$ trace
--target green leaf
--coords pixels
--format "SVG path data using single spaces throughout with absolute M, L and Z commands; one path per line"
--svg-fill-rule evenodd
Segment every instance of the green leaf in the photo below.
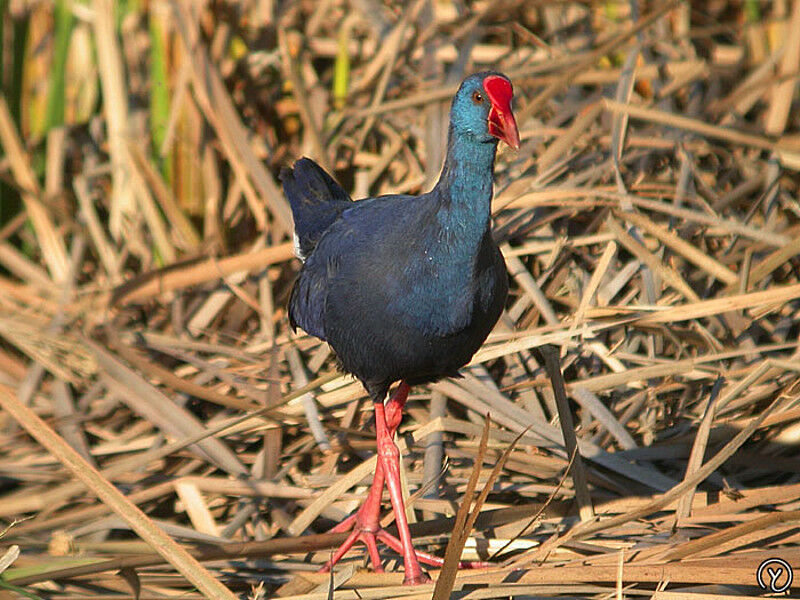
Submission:
M 350 61 L 348 51 L 348 47 L 350 39 L 350 27 L 345 21 L 340 28 L 338 40 L 337 52 L 334 67 L 333 90 L 334 101 L 337 108 L 341 108 L 344 104 L 349 90 L 350 66 Z
M 65 93 L 66 65 L 71 34 L 74 22 L 74 17 L 65 0 L 56 0 L 54 18 L 55 23 L 53 61 L 47 104 L 45 120 L 45 132 L 64 123 Z
M 149 19 L 151 72 L 150 104 L 149 109 L 151 133 L 154 147 L 154 153 L 157 157 L 166 137 L 170 109 L 169 104 L 170 100 L 168 80 L 168 70 L 164 28 L 161 21 L 156 15 L 152 14 Z M 162 165 L 162 173 L 169 182 L 171 178 L 170 160 L 157 162 Z

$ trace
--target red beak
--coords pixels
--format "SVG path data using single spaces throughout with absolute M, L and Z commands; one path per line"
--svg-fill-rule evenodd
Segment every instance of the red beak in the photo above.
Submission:
M 511 101 L 513 93 L 510 81 L 502 76 L 490 75 L 483 80 L 483 86 L 489 98 L 491 105 L 488 117 L 488 130 L 491 135 L 503 141 L 516 150 L 520 148 L 520 140 L 517 125 L 511 107 Z

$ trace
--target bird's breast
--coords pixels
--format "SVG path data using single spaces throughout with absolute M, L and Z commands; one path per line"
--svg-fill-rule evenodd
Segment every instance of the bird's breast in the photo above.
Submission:
M 403 277 L 403 283 L 389 303 L 387 310 L 407 324 L 430 334 L 445 336 L 458 333 L 468 327 L 473 316 L 478 288 L 485 283 L 485 275 L 476 272 L 475 249 L 470 252 L 453 252 L 448 248 L 429 247 L 420 254 L 418 259 L 405 266 Z

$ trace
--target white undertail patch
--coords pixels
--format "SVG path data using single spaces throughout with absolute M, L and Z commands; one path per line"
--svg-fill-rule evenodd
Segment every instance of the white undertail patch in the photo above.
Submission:
M 297 258 L 301 260 L 301 262 L 305 262 L 306 256 L 302 253 L 299 238 L 296 232 L 294 232 L 293 237 L 294 253 Z

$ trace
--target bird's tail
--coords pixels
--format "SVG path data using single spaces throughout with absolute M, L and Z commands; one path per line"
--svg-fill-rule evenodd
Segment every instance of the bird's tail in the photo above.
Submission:
M 318 240 L 327 229 L 352 202 L 346 191 L 329 175 L 311 159 L 303 158 L 296 162 L 292 168 L 282 168 L 280 175 L 284 192 L 289 201 L 294 218 L 296 249 L 299 258 L 304 260 L 314 248 Z

